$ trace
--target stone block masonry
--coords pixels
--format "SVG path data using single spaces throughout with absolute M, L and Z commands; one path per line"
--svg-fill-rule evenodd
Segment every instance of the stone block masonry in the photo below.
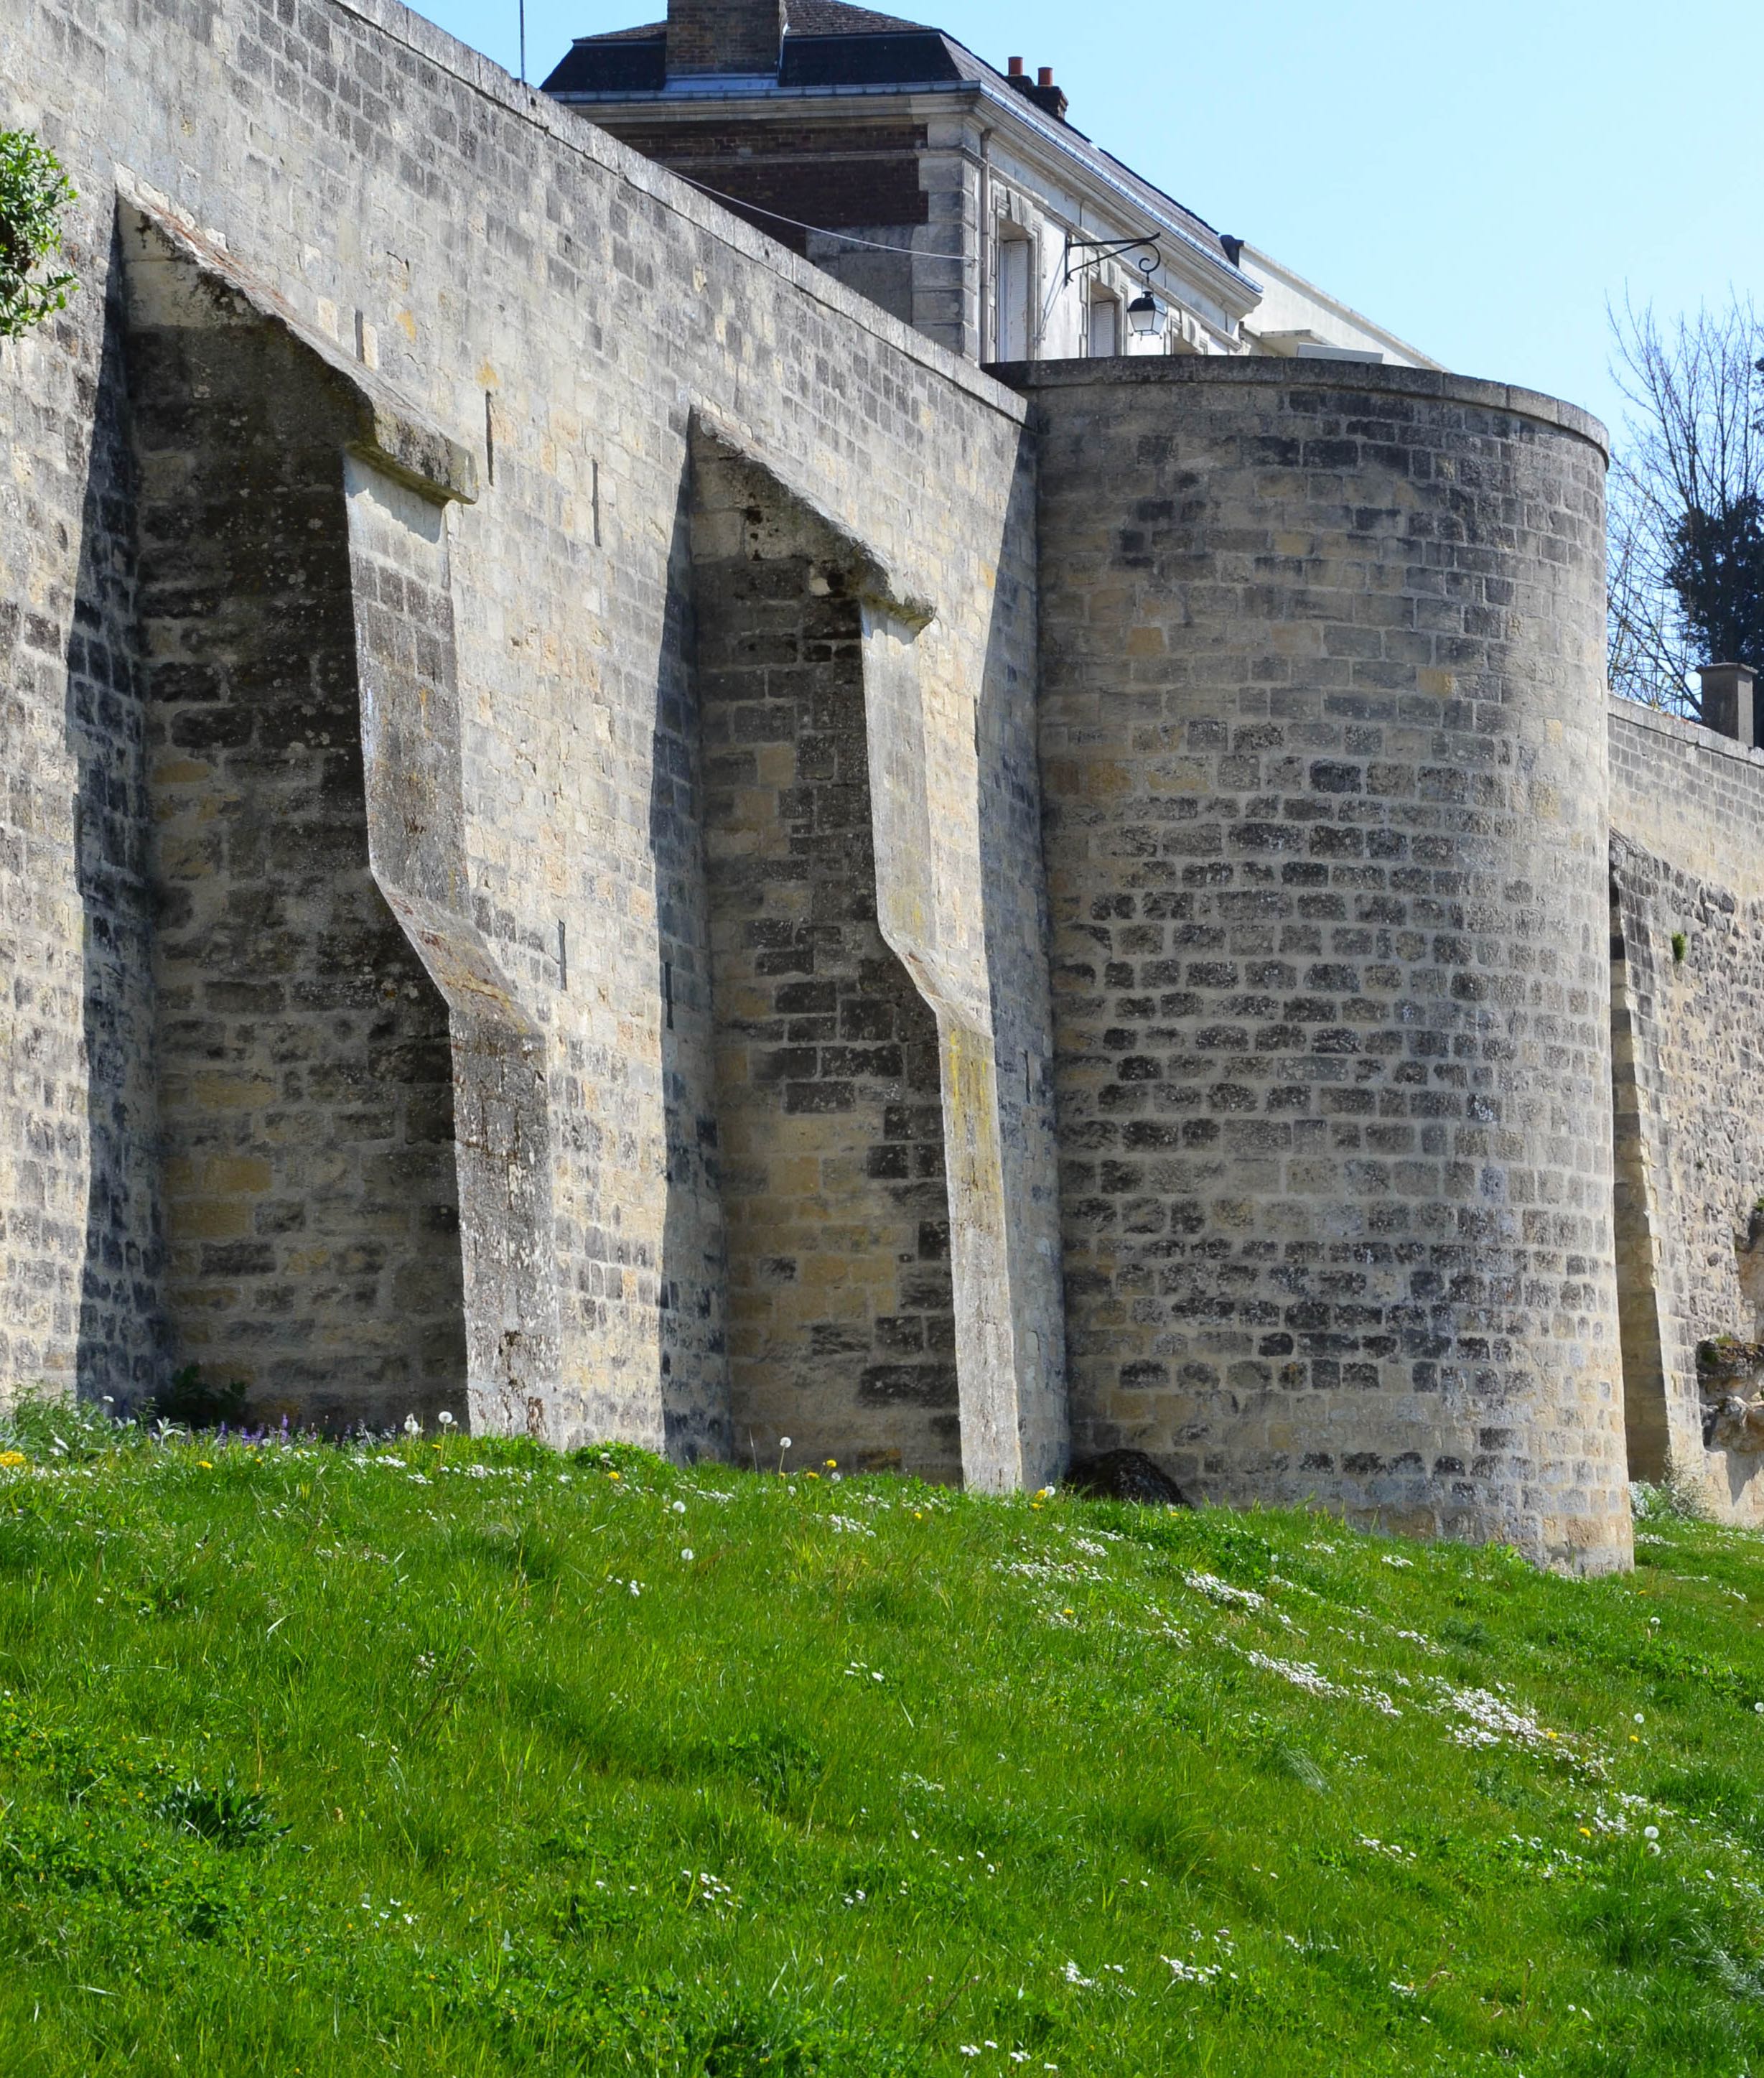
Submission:
M 1034 733 L 1033 515 L 1021 401 L 394 4 L 240 1 L 94 17 L 73 0 L 40 0 L 0 19 L 4 120 L 40 131 L 75 178 L 80 297 L 0 361 L 10 465 L 0 487 L 0 620 L 8 795 L 0 856 L 0 934 L 12 962 L 0 1198 L 0 1322 L 9 1387 L 40 1379 L 139 1397 L 185 1357 L 252 1377 L 262 1407 L 382 1418 L 433 1406 L 463 1367 L 473 1421 L 568 1442 L 619 1435 L 687 1454 L 731 1446 L 725 1253 L 715 1146 L 696 1136 L 718 1109 L 680 1026 L 711 1009 L 703 833 L 669 803 L 695 799 L 690 510 L 693 427 L 704 424 L 840 538 L 856 585 L 870 730 L 877 942 L 910 978 L 909 1166 L 947 1157 L 904 1187 L 941 1198 L 949 1259 L 928 1262 L 940 1420 L 936 1469 L 995 1487 L 1055 1475 L 1065 1438 L 1049 1087 L 1043 916 Z M 249 308 L 235 362 L 169 357 L 124 290 L 144 207 L 191 268 Z
M 1087 1446 L 1149 1448 L 1197 1492 L 1224 1500 L 1313 1498 L 1399 1529 L 1503 1536 L 1539 1558 L 1595 1570 L 1627 1563 L 1628 1537 L 1611 1220 L 1602 670 L 1602 453 L 1593 424 L 1544 399 L 1431 374 L 1203 361 L 1056 365 L 1022 371 L 1040 432 L 1042 701 L 1074 1434 Z
M 704 762 L 703 838 L 707 877 L 716 1115 L 728 1263 L 732 1408 L 736 1452 L 773 1464 L 788 1435 L 803 1463 L 903 1469 L 934 1478 L 958 1477 L 962 1454 L 936 1018 L 879 927 L 861 607 L 850 574 L 778 501 L 734 503 L 727 468 L 707 456 L 694 532 L 695 653 Z
M 1628 1472 L 1692 1474 L 1734 1515 L 1764 1503 L 1745 1450 L 1711 1443 L 1695 1345 L 1762 1325 L 1764 1157 L 1745 1106 L 1760 1051 L 1764 756 L 1602 699 L 1603 436 L 1577 412 L 1528 393 L 1409 369 L 1224 357 L 1045 363 L 994 379 L 386 0 L 170 0 L 143 12 L 35 0 L 0 15 L 0 121 L 40 131 L 76 180 L 78 298 L 49 326 L 0 350 L 1 759 L 0 1380 L 140 1400 L 184 1363 L 248 1382 L 260 1413 L 386 1422 L 459 1399 L 478 1429 L 770 1462 L 778 1446 L 1003 1490 L 1057 1478 L 1071 1449 L 1143 1448 L 1200 1497 L 1323 1504 L 1399 1530 L 1510 1540 L 1541 1561 L 1595 1571 L 1628 1560 Z M 931 241 L 978 202 L 961 181 L 908 196 L 884 182 L 874 206 Z M 703 51 L 728 54 L 727 6 L 706 0 Z
M 129 344 L 139 547 L 137 610 L 144 662 L 156 925 L 153 969 L 167 1361 L 248 1386 L 258 1417 L 302 1417 L 336 1427 L 465 1408 L 465 1365 L 448 1009 L 371 875 L 342 449 L 345 430 L 325 369 L 284 330 L 201 296 L 170 314 L 143 297 Z
M 1629 1453 L 1634 1476 L 1680 1480 L 1721 1518 L 1764 1521 L 1764 1462 L 1756 1450 L 1724 1446 L 1712 1433 L 1716 1403 L 1735 1387 L 1699 1386 L 1697 1345 L 1722 1336 L 1754 1343 L 1764 1335 L 1758 1207 L 1764 1200 L 1764 1131 L 1751 1097 L 1764 1072 L 1764 753 L 1692 723 L 1613 701 L 1610 717 L 1613 793 L 1611 900 L 1616 1077 L 1616 1227 Z

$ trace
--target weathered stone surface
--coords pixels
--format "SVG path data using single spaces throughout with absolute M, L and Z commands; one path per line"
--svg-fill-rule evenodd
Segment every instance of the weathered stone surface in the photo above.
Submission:
M 1217 1500 L 1316 1498 L 1396 1528 L 1503 1536 L 1537 1556 L 1595 1570 L 1627 1562 L 1628 1535 L 1611 1231 L 1602 664 L 1603 456 L 1592 426 L 1545 399 L 1412 371 L 1193 361 L 1040 365 L 1021 372 L 1039 427 L 1043 707 L 1074 1445 L 1082 1452 L 1123 1444 L 1151 1450 L 1186 1489 Z
M 1 759 L 0 1389 L 35 1381 L 139 1399 L 186 1360 L 270 1410 L 382 1421 L 465 1397 L 477 1427 L 747 1457 L 782 1447 L 1007 1489 L 1103 1458 L 1201 1498 L 1320 1500 L 1401 1529 L 1508 1538 L 1541 1559 L 1595 1570 L 1628 1557 L 1626 1472 L 1694 1474 L 1736 1515 L 1764 1508 L 1752 1394 L 1699 1389 L 1696 1345 L 1764 1329 L 1764 1151 L 1754 1108 L 1764 1005 L 1764 753 L 1599 699 L 1603 453 L 1590 420 L 1529 393 L 1407 369 L 1215 358 L 1040 364 L 1005 389 L 386 0 L 171 0 L 142 14 L 36 0 L 0 18 L 0 120 L 40 128 L 75 176 L 81 295 L 49 327 L 0 349 Z
M 215 1382 L 245 1382 L 260 1419 L 289 1413 L 338 1425 L 464 1408 L 465 1359 L 448 1010 L 371 874 L 342 450 L 347 424 L 326 369 L 280 328 L 240 319 L 190 323 L 143 290 L 129 339 L 138 544 L 138 635 L 144 664 L 155 933 L 153 1033 L 165 1259 L 162 1326 L 173 1367 L 194 1362 Z
M 1616 1220 L 1627 1420 L 1634 1475 L 1688 1483 L 1722 1517 L 1764 1521 L 1764 1484 L 1749 1424 L 1720 1412 L 1726 1398 L 1751 1398 L 1744 1369 L 1719 1374 L 1699 1357 L 1720 1341 L 1736 1351 L 1764 1339 L 1764 1264 L 1758 1207 L 1764 1198 L 1764 1130 L 1751 1096 L 1764 1072 L 1764 858 L 1754 834 L 1764 830 L 1764 753 L 1692 723 L 1614 702 L 1610 720 L 1612 771 L 1612 935 L 1616 1079 Z
M 961 1471 L 990 1486 L 1053 1475 L 1065 1440 L 1033 693 L 1032 490 L 1017 400 L 395 5 L 176 5 L 110 17 L 50 0 L 0 21 L 6 119 L 40 129 L 81 190 L 72 248 L 85 288 L 56 325 L 6 348 L 0 378 L 11 465 L 0 490 L 0 627 L 10 793 L 0 857 L 0 933 L 12 978 L 0 1212 L 0 1341 L 6 1376 L 143 1393 L 184 1353 L 251 1370 L 261 1398 L 380 1415 L 469 1384 L 474 1420 L 568 1440 L 616 1434 L 690 1451 L 725 1446 L 729 1408 L 675 1387 L 665 951 L 676 933 L 664 804 L 691 731 L 690 428 L 706 423 L 852 545 L 863 628 L 863 695 L 890 718 L 872 796 L 878 924 L 939 1042 L 914 1066 L 949 1148 L 939 1392 L 955 1371 Z M 123 271 L 176 267 L 201 316 L 131 312 Z M 139 499 L 121 407 L 128 387 L 153 457 L 195 472 L 188 509 L 142 445 Z M 263 379 L 201 396 L 210 375 L 222 332 Z M 152 932 L 148 838 L 163 884 L 192 905 Z M 279 1058 L 293 1024 L 327 1037 L 318 1058 Z M 161 224 L 158 254 L 125 250 L 146 209 Z M 156 332 L 205 332 L 160 356 Z

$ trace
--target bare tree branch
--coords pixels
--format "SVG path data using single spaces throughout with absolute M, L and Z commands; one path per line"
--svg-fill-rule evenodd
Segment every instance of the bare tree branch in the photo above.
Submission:
M 1723 549 L 1739 540 L 1742 562 L 1764 511 L 1764 388 L 1756 364 L 1764 350 L 1764 328 L 1751 302 L 1734 298 L 1725 309 L 1661 323 L 1651 308 L 1608 310 L 1615 344 L 1611 373 L 1631 408 L 1610 475 L 1607 664 L 1612 690 L 1627 698 L 1683 713 L 1696 711 L 1692 669 L 1699 662 L 1741 660 L 1764 668 L 1764 653 L 1727 661 L 1708 655 L 1712 629 L 1749 624 L 1730 599 L 1709 596 L 1724 580 L 1728 559 L 1717 553 L 1695 561 L 1691 549 L 1712 535 Z M 1764 653 L 1764 627 L 1749 644 Z

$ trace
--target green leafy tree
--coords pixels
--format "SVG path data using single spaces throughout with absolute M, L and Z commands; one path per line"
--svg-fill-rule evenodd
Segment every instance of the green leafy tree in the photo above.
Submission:
M 76 198 L 74 190 L 52 152 L 27 131 L 0 130 L 0 339 L 14 337 L 65 307 L 69 293 L 77 285 L 75 275 L 54 267 L 62 252 L 61 213 Z
M 1712 511 L 1694 507 L 1682 520 L 1666 575 L 1687 625 L 1709 661 L 1750 661 L 1764 655 L 1764 501 L 1757 491 L 1746 490 Z

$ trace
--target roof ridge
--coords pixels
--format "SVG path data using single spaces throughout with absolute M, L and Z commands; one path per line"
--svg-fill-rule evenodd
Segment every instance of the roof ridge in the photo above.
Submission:
M 849 0 L 786 0 L 786 35 L 806 35 L 902 32 L 940 33 L 928 24 L 851 4 Z M 576 44 L 656 40 L 665 37 L 667 25 L 665 20 L 574 39 Z

